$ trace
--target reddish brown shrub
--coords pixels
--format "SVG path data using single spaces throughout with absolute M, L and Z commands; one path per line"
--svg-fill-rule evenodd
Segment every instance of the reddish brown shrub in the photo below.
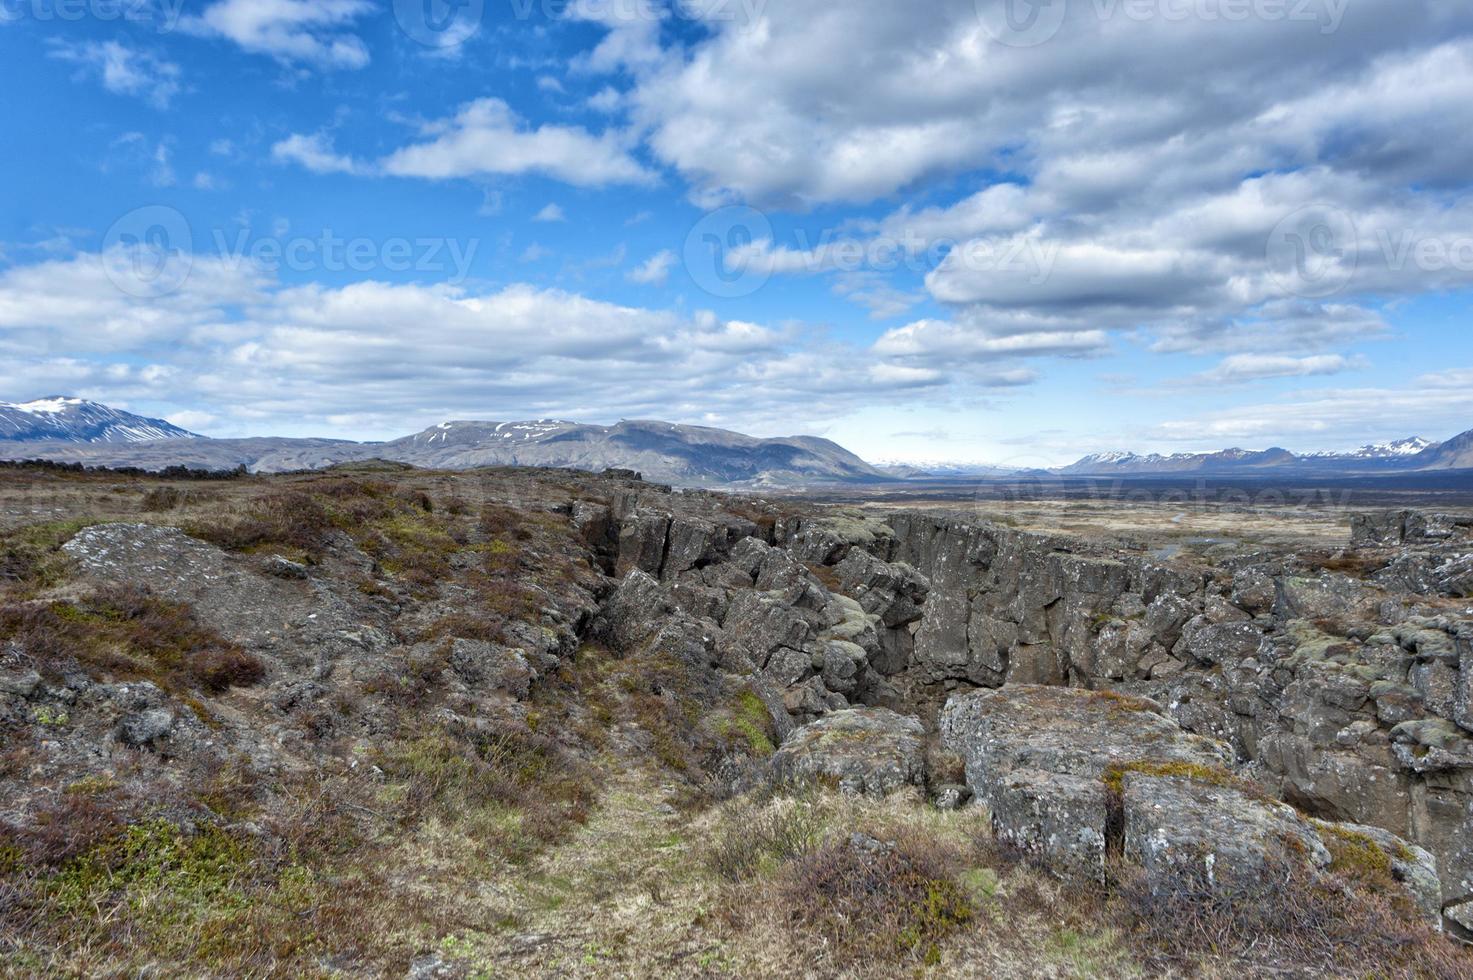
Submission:
M 186 672 L 199 688 L 211 693 L 220 693 L 231 687 L 247 687 L 258 683 L 265 675 L 265 667 L 259 658 L 252 654 L 236 648 L 227 648 L 204 651 L 191 657 Z
M 962 867 L 961 854 L 938 842 L 921 836 L 907 836 L 890 843 L 858 834 L 831 842 L 796 859 L 787 868 L 778 890 L 793 924 L 823 936 L 839 963 L 906 956 L 933 963 L 938 954 L 937 943 L 954 930 L 969 923 L 976 913 L 971 900 L 954 876 Z

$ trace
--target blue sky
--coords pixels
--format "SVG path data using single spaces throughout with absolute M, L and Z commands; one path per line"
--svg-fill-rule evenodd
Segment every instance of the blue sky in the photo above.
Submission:
M 1473 344 L 1466 329 L 1473 278 L 1473 9 L 1451 0 L 942 0 L 918 6 L 867 0 L 570 0 L 400 0 L 0 0 L 0 188 L 0 401 L 69 393 L 168 418 L 203 433 L 396 437 L 448 418 L 659 418 L 773 434 L 826 434 L 870 458 L 1048 464 L 1104 449 L 1339 448 L 1415 434 L 1438 440 L 1473 427 Z

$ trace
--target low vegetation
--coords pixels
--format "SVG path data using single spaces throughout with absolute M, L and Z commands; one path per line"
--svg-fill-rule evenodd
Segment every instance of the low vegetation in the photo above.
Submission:
M 568 504 L 594 495 L 547 481 L 484 485 L 475 476 L 347 470 L 270 479 L 156 480 L 134 475 L 15 471 L 49 489 L 41 518 L 27 497 L 0 529 L 0 654 L 15 677 L 33 669 L 50 684 L 81 674 L 97 685 L 148 679 L 197 716 L 187 747 L 119 746 L 103 725 L 90 734 L 79 721 L 91 707 L 52 699 L 0 719 L 0 975 L 404 976 L 414 964 L 452 976 L 1017 976 L 1090 977 L 1297 975 L 1451 978 L 1473 975 L 1468 956 L 1421 923 L 1394 877 L 1394 855 L 1350 831 L 1326 838 L 1335 864 L 1319 876 L 1274 868 L 1252 903 L 1190 878 L 1165 891 L 1115 863 L 1104 885 L 1065 883 L 995 842 L 980 810 L 939 811 L 915 795 L 857 800 L 830 787 L 768 788 L 756 777 L 778 741 L 768 709 L 750 684 L 711 668 L 705 650 L 652 641 L 643 649 L 610 649 L 566 596 L 600 588 L 595 559 L 569 523 Z M 212 629 L 194 609 L 140 587 L 105 587 L 77 578 L 60 546 L 88 524 L 116 521 L 181 525 L 235 554 L 231 561 L 284 595 L 332 586 L 331 601 L 352 607 L 353 627 L 312 633 L 301 650 L 283 638 L 248 650 Z M 469 645 L 489 657 L 515 649 L 538 679 L 514 697 L 456 659 Z M 1105 787 L 1117 792 L 1132 771 L 1246 789 L 1228 770 L 1148 760 L 1105 772 Z M 960 760 L 927 746 L 932 782 L 961 782 Z M 307 565 L 307 579 L 266 577 L 276 555 Z M 1142 700 L 1101 691 L 1094 696 L 1125 714 L 1153 709 Z M 782 515 L 753 503 L 746 514 L 768 534 Z

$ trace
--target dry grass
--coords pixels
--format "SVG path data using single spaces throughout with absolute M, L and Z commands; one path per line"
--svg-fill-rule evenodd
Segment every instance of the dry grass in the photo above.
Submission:
M 259 681 L 266 671 L 260 660 L 199 623 L 190 607 L 161 599 L 140 588 L 108 587 L 73 601 L 28 602 L 0 605 L 0 640 L 16 640 L 43 672 L 55 677 L 77 667 L 121 679 L 147 679 L 171 691 L 203 690 L 214 694 L 233 686 L 248 686 Z

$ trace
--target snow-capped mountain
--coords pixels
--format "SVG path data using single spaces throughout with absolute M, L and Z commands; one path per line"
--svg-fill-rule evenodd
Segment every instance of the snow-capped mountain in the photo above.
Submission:
M 1187 473 L 1249 475 L 1266 471 L 1292 471 L 1310 475 L 1331 475 L 1342 473 L 1396 472 L 1435 468 L 1453 468 L 1468 465 L 1469 459 L 1441 447 L 1453 447 L 1461 436 L 1440 445 L 1418 437 L 1365 445 L 1353 451 L 1326 451 L 1298 454 L 1279 448 L 1257 451 L 1230 449 L 1212 453 L 1138 454 L 1127 452 L 1112 452 L 1089 455 L 1057 471 L 1067 475 L 1165 475 Z
M 52 441 L 75 443 L 132 443 L 168 439 L 195 439 L 200 437 L 161 419 L 148 418 L 79 398 L 52 397 L 19 404 L 0 403 L 0 443 Z
M 1365 445 L 1356 450 L 1348 452 L 1319 452 L 1302 455 L 1306 459 L 1384 459 L 1414 456 L 1434 445 L 1429 441 L 1416 436 L 1390 442 Z
M 1236 469 L 1274 466 L 1293 461 L 1296 457 L 1286 450 L 1278 448 L 1256 451 L 1234 448 L 1213 453 L 1144 454 L 1117 451 L 1090 455 L 1057 471 L 1066 475 L 1169 473 L 1213 471 L 1228 468 Z

